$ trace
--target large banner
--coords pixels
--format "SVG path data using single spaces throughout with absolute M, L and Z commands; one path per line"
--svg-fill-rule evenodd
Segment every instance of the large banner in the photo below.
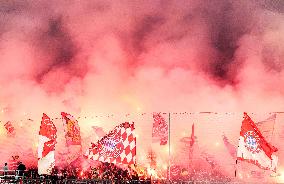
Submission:
M 57 135 L 56 134 L 57 130 L 55 126 L 48 116 L 45 114 L 43 114 L 39 134 L 38 156 L 38 174 L 45 174 L 50 175 L 55 165 L 55 148 Z
M 126 122 L 117 126 L 100 140 L 96 143 L 92 143 L 91 147 L 86 152 L 85 156 L 92 160 L 117 164 L 121 163 L 122 164 L 135 164 L 136 162 L 136 137 L 134 133 L 135 128 L 134 127 L 134 123 L 130 123 Z
M 278 161 L 278 157 L 273 153 L 279 150 L 273 146 L 265 140 L 265 138 L 257 127 L 256 125 L 247 114 L 248 113 L 244 113 L 244 119 L 242 122 L 241 130 L 240 134 L 239 143 L 237 154 L 237 159 L 239 160 L 243 160 L 254 164 L 263 169 L 270 170 L 276 172 L 277 163 Z
M 160 142 L 160 145 L 166 145 L 168 141 L 168 124 L 165 120 L 161 113 L 154 113 L 153 116 L 153 120 L 154 120 L 153 124 L 152 133 L 152 138 L 153 142 Z

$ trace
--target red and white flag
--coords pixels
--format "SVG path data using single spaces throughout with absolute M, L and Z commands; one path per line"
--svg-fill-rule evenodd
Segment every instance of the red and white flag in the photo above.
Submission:
M 172 180 L 176 180 L 180 179 L 181 173 L 181 167 L 178 165 L 174 165 L 176 164 L 170 166 L 170 179 Z
M 85 155 L 88 158 L 92 160 L 117 164 L 121 163 L 122 164 L 135 164 L 136 162 L 136 137 L 134 133 L 135 127 L 134 128 L 134 123 L 130 123 L 126 122 L 117 126 L 100 140 L 96 143 L 92 143 L 91 147 L 88 149 Z
M 10 136 L 15 136 L 15 129 L 11 122 L 9 121 L 5 123 L 4 126 L 7 131 L 7 135 Z
M 39 134 L 38 156 L 38 174 L 45 174 L 50 175 L 53 168 L 54 168 L 55 164 L 55 148 L 57 135 L 56 134 L 57 131 L 55 126 L 48 116 L 45 114 L 43 114 Z
M 247 114 L 248 113 L 244 113 L 244 119 L 242 123 L 240 134 L 239 143 L 237 154 L 237 159 L 239 160 L 243 160 L 254 164 L 263 169 L 270 170 L 276 172 L 277 163 L 278 161 L 278 157 L 273 153 L 279 150 L 266 141 L 264 137 L 262 134 L 255 124 Z
M 166 145 L 168 140 L 168 125 L 164 118 L 165 117 L 162 117 L 161 113 L 153 113 L 153 120 L 154 118 L 152 133 L 152 138 L 153 142 L 160 142 L 160 145 Z
M 226 147 L 230 155 L 234 158 L 236 158 L 236 155 L 237 151 L 236 146 L 235 146 L 231 143 L 229 141 L 227 137 L 226 138 L 226 134 L 225 136 L 224 134 L 222 135 L 224 144 Z

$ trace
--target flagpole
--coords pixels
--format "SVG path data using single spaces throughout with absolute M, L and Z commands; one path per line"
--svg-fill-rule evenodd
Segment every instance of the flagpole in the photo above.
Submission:
M 271 142 L 272 144 L 274 132 L 275 127 L 276 117 L 274 120 L 272 133 Z
M 171 180 L 170 175 L 171 171 L 170 173 L 171 168 L 170 170 L 170 163 L 171 165 L 170 161 L 171 157 L 170 146 L 170 112 L 169 114 L 169 118 L 168 133 L 168 140 L 169 144 L 168 142 L 169 148 L 169 150 L 168 155 L 169 153 L 168 158 L 169 156 L 168 163 L 168 180 L 170 181 Z
M 237 163 L 238 160 L 236 159 L 235 172 L 235 179 L 237 176 L 237 165 L 238 161 Z

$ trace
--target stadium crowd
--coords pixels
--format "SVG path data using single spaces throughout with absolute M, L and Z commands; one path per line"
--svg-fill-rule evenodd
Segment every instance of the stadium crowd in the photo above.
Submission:
M 74 181 L 84 181 L 87 183 L 88 181 L 93 182 L 105 181 L 105 183 L 152 183 L 164 183 L 166 180 L 166 178 L 160 179 L 154 178 L 148 173 L 147 169 L 143 172 L 135 170 L 135 168 L 128 166 L 127 168 L 123 168 L 119 167 L 114 164 L 105 163 L 101 163 L 94 167 L 90 167 L 84 170 L 77 167 L 69 166 L 62 169 L 55 167 L 52 171 L 51 175 L 38 175 L 36 167 L 30 168 L 24 172 L 22 179 L 28 183 L 37 183 L 34 181 L 43 180 L 47 180 L 51 183 L 66 183 Z M 173 177 L 172 175 L 171 179 L 173 182 L 190 181 L 196 181 L 219 182 L 229 182 L 231 179 L 220 172 L 216 171 L 209 172 L 205 172 L 201 170 L 195 170 L 191 172 L 185 171 L 180 175 Z M 2 178 L 3 181 L 10 178 Z

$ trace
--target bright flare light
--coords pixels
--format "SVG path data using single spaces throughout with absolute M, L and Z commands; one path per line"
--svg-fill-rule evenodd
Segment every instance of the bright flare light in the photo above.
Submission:
M 284 169 L 279 169 L 279 173 L 278 171 L 276 178 L 277 183 L 284 183 Z
M 165 164 L 163 165 L 163 169 L 167 170 L 165 169 L 167 169 L 167 165 Z
M 174 144 L 173 146 L 171 143 L 170 150 L 171 154 L 175 152 Z M 167 146 L 165 147 L 164 148 L 164 152 L 167 153 L 169 152 L 169 147 Z

